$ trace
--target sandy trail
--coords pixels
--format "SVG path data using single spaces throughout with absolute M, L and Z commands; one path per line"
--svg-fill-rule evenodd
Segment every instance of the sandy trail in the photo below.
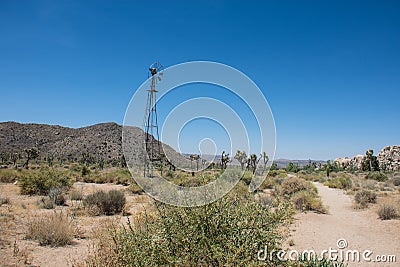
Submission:
M 337 242 L 340 239 L 346 239 L 348 246 L 342 251 L 355 250 L 359 250 L 361 254 L 361 262 L 348 262 L 348 266 L 400 266 L 400 220 L 393 220 L 383 221 L 379 219 L 376 213 L 372 209 L 358 210 L 354 210 L 353 205 L 352 198 L 344 193 L 343 190 L 331 189 L 319 183 L 315 183 L 324 204 L 329 207 L 329 215 L 310 213 L 301 213 L 296 216 L 296 227 L 292 237 L 295 244 L 291 249 L 295 249 L 299 251 L 308 249 L 312 249 L 320 253 L 320 251 L 330 249 L 338 249 Z M 396 255 L 397 263 L 379 262 L 375 260 L 377 255 Z M 362 260 L 362 253 L 366 250 L 370 250 L 374 253 L 370 256 L 372 262 L 366 262 Z

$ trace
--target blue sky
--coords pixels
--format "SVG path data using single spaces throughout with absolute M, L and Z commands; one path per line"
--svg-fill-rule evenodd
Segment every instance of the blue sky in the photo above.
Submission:
M 192 60 L 206 60 L 220 62 L 235 67 L 253 79 L 263 92 L 274 114 L 277 133 L 277 158 L 330 159 L 340 156 L 354 156 L 372 147 L 376 152 L 386 145 L 399 144 L 400 130 L 400 15 L 400 2 L 394 1 L 140 1 L 2 1 L 0 6 L 0 121 L 12 121 L 57 124 L 73 127 L 79 127 L 101 122 L 113 121 L 122 123 L 126 107 L 134 92 L 147 77 L 147 68 L 153 61 L 161 61 L 165 67 Z

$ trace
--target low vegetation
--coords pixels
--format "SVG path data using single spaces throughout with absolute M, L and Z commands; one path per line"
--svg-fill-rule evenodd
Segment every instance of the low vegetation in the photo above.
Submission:
M 365 208 L 371 203 L 376 203 L 377 196 L 375 192 L 368 190 L 360 190 L 362 191 L 358 191 L 355 195 L 355 200 L 357 204 L 358 204 L 360 208 Z
M 380 205 L 380 206 L 378 210 L 378 215 L 380 219 L 385 220 L 396 219 L 400 217 L 399 209 L 398 205 L 396 205 L 392 203 L 387 203 Z
M 292 201 L 296 208 L 301 211 L 314 211 L 322 213 L 326 213 L 327 211 L 326 207 L 324 207 L 320 198 L 318 194 L 317 188 L 310 182 L 300 178 L 296 177 L 292 177 L 284 180 L 280 186 L 276 188 L 276 193 L 280 196 L 288 200 Z
M 126 227 L 116 227 L 107 232 L 113 242 L 102 243 L 103 238 L 97 245 L 98 250 L 91 256 L 89 265 L 96 266 L 104 266 L 111 261 L 117 266 L 168 266 L 175 265 L 186 266 L 201 265 L 206 266 L 217 265 L 242 266 L 257 263 L 257 258 L 253 255 L 267 244 L 272 249 L 279 248 L 285 235 L 282 231 L 292 220 L 293 211 L 287 202 L 275 202 L 272 208 L 267 208 L 252 199 L 250 193 L 246 196 L 242 195 L 243 189 L 240 194 L 233 192 L 223 198 L 205 206 L 188 208 L 177 207 L 156 203 L 153 209 L 147 210 L 139 215 Z M 104 248 L 107 253 L 103 254 Z
M 44 195 L 48 195 L 51 189 L 55 189 L 64 188 L 68 189 L 72 186 L 72 182 L 66 173 L 51 168 L 47 169 L 35 171 L 31 171 L 23 175 L 19 179 L 19 184 L 22 194 L 35 195 L 33 194 Z
M 331 188 L 344 189 L 350 189 L 352 186 L 352 181 L 350 177 L 348 176 L 343 175 L 341 176 L 335 177 L 328 180 L 324 182 L 324 186 L 325 185 Z
M 12 183 L 16 181 L 21 175 L 22 171 L 21 170 L 9 169 L 0 169 L 0 182 L 5 183 Z
M 55 247 L 64 246 L 70 244 L 74 236 L 73 226 L 72 221 L 68 216 L 62 213 L 57 213 L 55 212 L 49 215 L 43 215 L 40 217 L 35 218 L 31 220 L 28 226 L 28 233 L 26 237 L 29 239 L 32 239 L 38 241 L 40 245 L 45 246 L 47 245 Z
M 111 215 L 119 213 L 123 210 L 126 202 L 126 199 L 123 192 L 116 190 L 112 190 L 106 193 L 103 191 L 98 191 L 85 197 L 83 201 L 84 206 L 94 215 L 101 215 L 99 214 Z
M 366 175 L 366 179 L 371 179 L 381 182 L 387 181 L 388 179 L 387 175 L 383 173 L 378 171 L 373 171 L 375 172 L 370 172 Z

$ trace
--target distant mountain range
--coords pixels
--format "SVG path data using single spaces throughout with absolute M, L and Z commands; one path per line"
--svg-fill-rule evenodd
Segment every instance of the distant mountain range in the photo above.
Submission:
M 35 147 L 39 149 L 41 157 L 45 157 L 50 154 L 54 159 L 76 161 L 80 160 L 84 154 L 88 154 L 92 156 L 97 160 L 101 159 L 106 162 L 119 161 L 123 155 L 122 148 L 122 126 L 112 122 L 106 123 L 102 123 L 86 127 L 78 128 L 70 128 L 57 125 L 37 124 L 23 124 L 15 122 L 2 122 L 0 125 L 0 153 L 5 152 L 19 152 L 23 154 L 24 149 Z M 131 142 L 134 149 L 138 149 L 144 139 L 144 132 L 139 128 L 133 127 L 131 131 L 133 135 Z M 310 160 L 299 160 L 277 159 L 273 162 L 277 163 L 279 168 L 283 168 L 291 162 L 303 166 L 308 164 Z M 168 151 L 169 155 L 173 155 L 174 159 L 180 159 L 183 157 L 167 145 L 163 145 Z M 214 155 L 202 155 L 208 161 L 219 161 L 222 155 L 217 155 L 214 160 Z M 238 164 L 235 160 L 231 164 Z M 318 162 L 324 163 L 324 161 L 311 161 Z M 182 154 L 186 157 L 190 154 Z
M 62 160 L 77 161 L 81 159 L 84 154 L 89 155 L 96 160 L 102 159 L 105 163 L 120 161 L 123 155 L 122 148 L 122 132 L 123 126 L 113 123 L 103 123 L 81 128 L 70 128 L 57 125 L 35 124 L 23 124 L 15 122 L 4 122 L 0 124 L 0 153 L 6 152 L 19 153 L 24 154 L 24 149 L 35 147 L 39 149 L 41 157 L 51 156 L 55 159 Z M 138 150 L 144 142 L 144 132 L 139 128 L 135 127 L 131 127 L 130 132 L 131 136 L 130 141 L 133 150 Z M 167 151 L 175 157 L 182 157 L 167 145 L 162 145 Z

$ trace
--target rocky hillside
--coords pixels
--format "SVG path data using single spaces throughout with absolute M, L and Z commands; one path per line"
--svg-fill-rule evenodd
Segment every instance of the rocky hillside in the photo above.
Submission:
M 41 158 L 43 159 L 49 156 L 57 160 L 79 161 L 85 156 L 92 157 L 95 161 L 102 160 L 107 163 L 120 161 L 122 157 L 122 126 L 115 123 L 103 123 L 77 129 L 64 127 L 56 125 L 34 124 L 22 124 L 14 122 L 5 122 L 0 124 L 0 153 L 19 153 L 23 154 L 24 149 L 35 147 L 39 149 Z M 142 143 L 144 139 L 144 134 L 142 130 L 134 126 L 130 131 L 131 135 L 130 141 L 134 147 L 139 147 Z M 173 153 L 178 154 L 173 149 L 166 145 L 164 145 L 169 154 Z M 178 157 L 181 155 L 174 155 Z

